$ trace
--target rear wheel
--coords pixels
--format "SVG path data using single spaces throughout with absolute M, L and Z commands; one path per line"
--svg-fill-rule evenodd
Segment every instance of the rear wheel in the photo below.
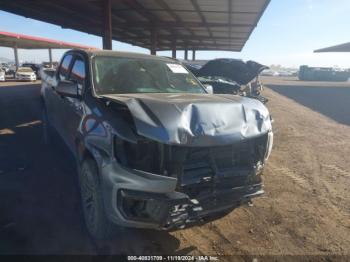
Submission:
M 111 237 L 113 234 L 114 229 L 114 225 L 110 222 L 106 215 L 103 200 L 103 195 L 99 181 L 98 176 L 98 169 L 95 161 L 87 157 L 80 166 L 79 173 L 80 186 L 82 205 L 83 213 L 85 222 L 87 229 L 91 236 L 97 239 L 105 239 Z

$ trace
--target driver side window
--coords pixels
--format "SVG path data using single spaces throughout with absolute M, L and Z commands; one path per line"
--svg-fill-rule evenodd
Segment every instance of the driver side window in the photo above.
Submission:
M 66 55 L 62 61 L 61 65 L 59 69 L 59 79 L 62 80 L 67 80 L 69 75 L 69 67 L 71 63 L 72 59 L 72 55 Z
M 77 58 L 74 63 L 72 69 L 70 77 L 70 80 L 73 80 L 79 83 L 80 84 L 84 84 L 85 78 L 85 65 L 84 61 L 81 58 Z
M 70 75 L 69 80 L 72 80 L 78 84 L 78 91 L 81 96 L 82 92 L 86 77 L 85 66 L 84 60 L 82 58 L 78 57 L 77 56 L 72 67 L 72 69 Z

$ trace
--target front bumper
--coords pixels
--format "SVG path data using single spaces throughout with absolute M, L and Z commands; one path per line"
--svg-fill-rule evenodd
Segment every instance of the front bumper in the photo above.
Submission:
M 187 194 L 176 191 L 177 179 L 134 170 L 126 169 L 120 166 L 115 162 L 105 165 L 102 169 L 102 181 L 104 196 L 105 207 L 107 215 L 112 222 L 122 226 L 143 228 L 164 229 L 182 228 L 186 226 L 201 223 L 207 218 L 218 213 L 230 210 L 248 201 L 252 198 L 263 194 L 262 183 L 241 187 L 226 188 L 225 190 L 215 190 L 196 199 L 191 199 Z
M 17 81 L 18 80 L 31 81 L 35 81 L 36 80 L 36 76 L 16 76 Z

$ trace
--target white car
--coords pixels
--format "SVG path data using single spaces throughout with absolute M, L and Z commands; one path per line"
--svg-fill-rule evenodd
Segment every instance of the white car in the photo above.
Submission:
M 16 72 L 15 77 L 18 80 L 35 81 L 36 81 L 37 78 L 35 72 L 29 67 L 19 67 Z
M 5 71 L 2 69 L 0 69 L 0 81 L 2 81 L 2 82 L 6 80 L 5 77 Z
M 261 75 L 264 76 L 279 76 L 279 73 L 270 69 L 268 69 L 263 71 L 262 71 Z
M 278 72 L 279 76 L 291 76 L 294 74 L 292 72 L 288 71 L 280 71 Z

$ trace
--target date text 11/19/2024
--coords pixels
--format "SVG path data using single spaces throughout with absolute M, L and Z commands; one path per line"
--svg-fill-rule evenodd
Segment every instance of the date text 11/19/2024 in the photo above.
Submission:
M 218 257 L 216 256 L 204 256 L 202 255 L 198 256 L 184 255 L 186 256 L 168 255 L 170 256 L 165 255 L 165 256 L 160 255 L 157 255 L 153 256 L 128 256 L 127 259 L 129 261 L 204 261 L 218 261 Z

